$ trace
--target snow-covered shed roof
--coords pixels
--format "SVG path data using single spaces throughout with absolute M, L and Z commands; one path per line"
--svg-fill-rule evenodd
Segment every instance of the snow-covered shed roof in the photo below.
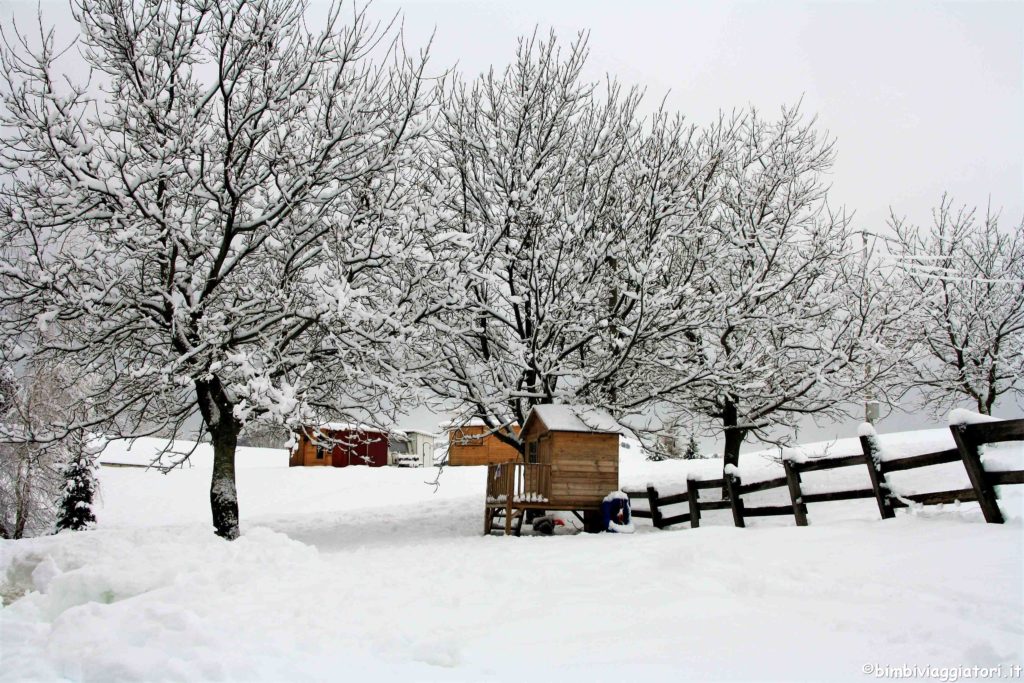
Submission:
M 390 429 L 370 424 L 343 422 L 322 422 L 324 423 L 306 425 L 306 428 L 313 430 L 331 431 L 360 432 L 368 432 L 386 434 L 397 436 L 403 436 L 402 430 Z
M 560 431 L 594 433 L 623 433 L 624 429 L 611 414 L 604 410 L 593 406 L 544 404 L 534 406 L 525 421 L 524 431 L 529 428 L 529 424 L 532 419 L 540 419 L 549 431 Z
M 413 434 L 418 434 L 427 436 L 432 437 L 437 437 L 436 433 L 431 431 L 422 429 L 414 428 L 403 428 L 402 431 L 406 433 Z

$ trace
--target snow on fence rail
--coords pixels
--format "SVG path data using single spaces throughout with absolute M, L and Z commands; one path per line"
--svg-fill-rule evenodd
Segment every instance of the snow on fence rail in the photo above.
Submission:
M 1005 469 L 1007 463 L 991 463 L 987 470 L 979 449 L 984 445 L 1012 441 L 1024 441 L 1024 419 L 1000 421 L 960 421 L 949 426 L 957 448 L 893 458 L 887 458 L 871 425 L 863 425 L 859 433 L 863 453 L 833 458 L 805 459 L 797 454 L 786 454 L 783 459 L 785 476 L 744 485 L 735 468 L 727 468 L 723 478 L 711 480 L 687 480 L 687 492 L 662 496 L 653 485 L 643 490 L 626 490 L 631 500 L 646 500 L 649 508 L 632 510 L 633 517 L 650 519 L 657 529 L 689 521 L 692 528 L 699 527 L 701 511 L 731 509 L 735 526 L 743 527 L 747 517 L 793 515 L 798 526 L 807 526 L 808 505 L 814 503 L 875 498 L 882 519 L 893 518 L 895 508 L 977 501 L 988 523 L 1004 523 L 993 486 L 1024 484 L 1024 469 Z M 885 478 L 889 473 L 955 462 L 963 462 L 972 488 L 913 494 L 898 494 Z M 871 487 L 807 494 L 802 491 L 802 473 L 827 470 L 855 466 L 866 466 Z M 791 504 L 747 507 L 742 499 L 744 495 L 778 488 L 788 488 Z M 711 488 L 724 490 L 725 498 L 721 500 L 701 500 L 700 491 Z M 662 508 L 683 503 L 688 503 L 689 513 L 666 516 Z M 1023 461 L 1008 466 L 1024 467 Z

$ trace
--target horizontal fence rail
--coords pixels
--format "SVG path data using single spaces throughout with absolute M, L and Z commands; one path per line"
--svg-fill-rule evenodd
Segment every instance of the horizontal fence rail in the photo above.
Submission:
M 736 474 L 728 473 L 721 479 L 687 481 L 687 492 L 662 496 L 653 485 L 643 490 L 625 490 L 631 500 L 647 500 L 649 509 L 632 510 L 633 517 L 648 519 L 659 529 L 686 522 L 697 529 L 703 511 L 731 509 L 735 526 L 744 527 L 746 517 L 793 515 L 798 526 L 807 526 L 807 504 L 875 498 L 882 519 L 894 517 L 894 509 L 920 505 L 935 505 L 977 501 L 988 523 L 1004 523 L 993 486 L 1024 484 L 1024 469 L 1005 471 L 986 471 L 980 457 L 980 448 L 987 444 L 1024 440 L 1024 419 L 950 426 L 956 448 L 882 461 L 877 436 L 860 436 L 862 454 L 802 461 L 783 459 L 785 476 L 746 484 Z M 962 461 L 971 483 L 971 488 L 904 495 L 893 493 L 885 477 L 888 473 Z M 853 466 L 867 467 L 871 487 L 867 488 L 803 494 L 801 474 Z M 745 506 L 743 495 L 780 488 L 787 488 L 792 502 L 788 505 Z M 703 500 L 699 492 L 706 489 L 724 490 L 726 495 L 723 500 Z M 689 512 L 665 517 L 662 508 L 687 502 Z

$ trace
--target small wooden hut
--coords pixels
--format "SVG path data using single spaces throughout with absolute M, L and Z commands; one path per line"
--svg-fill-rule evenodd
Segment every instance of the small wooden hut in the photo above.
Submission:
M 376 467 L 388 465 L 388 434 L 385 430 L 371 426 L 340 423 L 328 423 L 323 425 L 302 427 L 296 435 L 296 443 L 290 455 L 289 466 L 324 466 L 343 467 L 361 465 Z
M 485 507 L 485 533 L 490 533 L 496 517 L 504 510 L 506 534 L 520 530 L 526 510 L 565 510 L 591 517 L 598 512 L 605 497 L 619 488 L 619 439 L 622 429 L 609 413 L 592 407 L 567 405 L 539 405 L 532 409 L 525 422 L 521 434 L 524 445 L 524 456 L 488 467 L 487 492 Z
M 448 466 L 458 466 L 489 465 L 512 461 L 519 458 L 518 450 L 500 439 L 492 429 L 478 419 L 461 425 L 448 425 Z M 518 435 L 520 430 L 517 424 L 510 427 L 514 434 Z

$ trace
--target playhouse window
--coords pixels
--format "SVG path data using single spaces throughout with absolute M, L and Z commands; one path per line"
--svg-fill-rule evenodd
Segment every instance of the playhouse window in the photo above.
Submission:
M 539 463 L 538 456 L 538 443 L 535 441 L 529 443 L 527 449 L 527 462 L 533 464 Z
M 316 459 L 319 460 L 323 460 L 324 458 L 324 448 L 321 446 L 317 446 L 316 453 Z

